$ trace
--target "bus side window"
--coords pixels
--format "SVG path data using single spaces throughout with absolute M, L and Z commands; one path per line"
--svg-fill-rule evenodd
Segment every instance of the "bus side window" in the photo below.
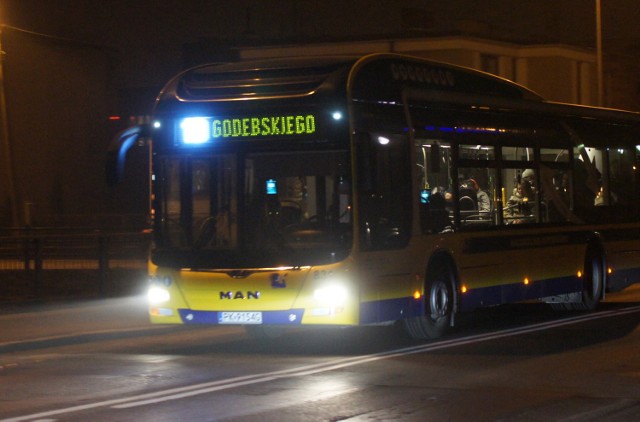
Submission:
M 591 182 L 596 192 L 593 208 L 588 218 L 595 221 L 624 222 L 636 221 L 640 213 L 639 208 L 639 188 L 637 178 L 636 151 L 632 148 L 612 148 L 602 149 L 586 147 L 583 155 L 590 157 L 592 167 L 591 172 L 596 175 L 592 179 L 598 178 L 597 183 Z
M 571 206 L 571 182 L 570 184 L 571 173 L 569 168 L 558 168 L 542 163 L 540 166 L 540 193 L 542 196 L 542 222 L 557 223 L 572 221 Z
M 581 145 L 574 148 L 573 173 L 573 179 L 572 183 L 573 193 L 573 213 L 583 221 L 592 221 L 595 219 L 606 218 L 609 211 L 600 207 L 604 205 L 610 205 L 610 197 L 607 186 L 603 185 L 603 168 L 605 156 L 605 152 L 601 149 L 597 148 L 587 147 Z
M 358 187 L 361 216 L 360 231 L 364 247 L 370 249 L 394 249 L 406 246 L 409 238 L 411 225 L 411 169 L 409 165 L 409 152 L 407 139 L 405 134 L 400 135 L 381 133 L 370 135 L 359 135 L 357 148 L 358 164 Z
M 614 204 L 619 212 L 620 221 L 638 221 L 640 218 L 640 145 L 636 145 L 635 148 L 624 149 L 620 149 L 609 155 L 609 161 L 611 194 L 614 200 Z
M 429 139 L 417 139 L 416 154 L 418 177 L 420 222 L 423 233 L 439 233 L 452 230 L 452 190 L 450 185 L 451 151 L 450 144 L 441 140 Z
M 490 143 L 494 141 L 493 136 L 482 133 L 463 133 L 458 148 L 459 165 L 458 172 L 459 187 L 457 204 L 459 208 L 460 227 L 488 227 L 497 223 L 496 205 L 498 194 L 496 160 L 496 147 Z
M 608 198 L 604 197 L 603 200 L 607 199 L 610 204 L 614 206 L 619 206 L 628 205 L 638 201 L 640 195 L 638 183 L 638 172 L 636 151 L 629 149 L 615 148 L 609 150 L 607 155 L 608 159 L 608 188 L 609 194 Z

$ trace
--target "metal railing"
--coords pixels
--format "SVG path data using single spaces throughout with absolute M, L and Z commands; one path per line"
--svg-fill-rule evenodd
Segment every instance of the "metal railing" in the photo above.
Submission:
M 119 278 L 128 273 L 140 274 L 146 270 L 150 235 L 146 230 L 119 232 L 88 229 L 10 228 L 12 229 L 0 229 L 0 302 L 24 297 L 39 298 L 47 296 L 62 296 L 70 292 L 94 294 L 104 296 L 117 290 L 116 272 Z

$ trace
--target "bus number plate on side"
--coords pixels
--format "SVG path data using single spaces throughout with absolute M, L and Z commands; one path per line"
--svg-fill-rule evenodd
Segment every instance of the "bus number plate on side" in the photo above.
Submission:
M 218 324 L 262 324 L 262 312 L 218 312 Z

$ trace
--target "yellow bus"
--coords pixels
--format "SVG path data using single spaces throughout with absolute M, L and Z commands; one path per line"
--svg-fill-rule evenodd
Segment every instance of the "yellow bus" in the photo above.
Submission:
M 153 239 L 149 267 L 149 313 L 153 324 L 230 324 L 247 326 L 250 333 L 265 334 L 274 327 L 315 326 L 350 326 L 403 323 L 411 336 L 421 339 L 440 337 L 455 324 L 455 315 L 483 307 L 540 299 L 559 309 L 593 310 L 608 291 L 619 290 L 640 280 L 640 114 L 549 102 L 530 90 L 503 79 L 473 70 L 402 55 L 374 54 L 361 57 L 298 58 L 206 65 L 182 72 L 168 83 L 158 97 L 150 124 L 128 129 L 114 142 L 110 157 L 113 181 L 121 174 L 127 149 L 142 135 L 151 142 Z

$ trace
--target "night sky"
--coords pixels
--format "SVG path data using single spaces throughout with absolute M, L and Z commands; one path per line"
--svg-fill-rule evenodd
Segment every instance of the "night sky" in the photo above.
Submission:
M 0 3 L 0 17 L 5 24 L 40 33 L 80 40 L 108 47 L 116 53 L 116 76 L 123 87 L 160 86 L 183 66 L 182 51 L 185 44 L 208 40 L 224 45 L 256 45 L 274 43 L 291 43 L 303 41 L 372 38 L 394 36 L 436 36 L 463 32 L 484 33 L 485 37 L 532 44 L 541 43 L 558 43 L 595 48 L 595 0 L 378 0 L 374 1 L 356 0 L 190 0 L 5 0 Z M 636 28 L 640 18 L 639 0 L 602 0 L 604 53 L 624 54 L 640 60 L 640 31 Z

